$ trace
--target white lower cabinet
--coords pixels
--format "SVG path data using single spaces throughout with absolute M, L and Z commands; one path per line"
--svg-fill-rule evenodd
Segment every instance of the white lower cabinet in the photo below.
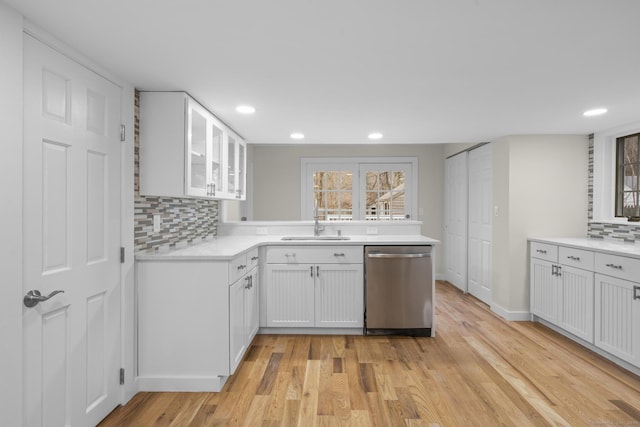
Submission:
M 530 249 L 531 257 L 530 264 L 531 310 L 532 314 L 562 329 L 613 356 L 636 367 L 640 367 L 640 284 L 635 280 L 640 280 L 640 259 L 599 252 L 594 250 L 585 250 L 531 241 Z
M 593 338 L 593 306 L 594 286 L 593 271 L 583 269 L 592 267 L 592 263 L 582 253 L 566 252 L 567 248 L 533 242 L 531 246 L 530 277 L 531 295 L 530 305 L 532 314 L 560 327 L 582 339 L 591 342 Z M 579 266 L 583 268 L 578 268 L 568 265 L 571 262 L 575 263 L 587 261 Z
M 136 262 L 138 313 L 138 381 L 141 391 L 219 391 L 224 384 L 225 378 L 233 374 L 258 330 L 259 322 L 257 250 L 244 253 L 230 261 L 189 261 L 163 260 L 141 261 Z
M 359 328 L 363 326 L 364 309 L 363 256 L 363 247 L 333 247 L 319 246 L 317 247 L 276 247 L 267 249 L 267 262 L 265 270 L 265 318 L 267 327 L 305 327 L 336 328 Z
M 229 361 L 232 373 L 236 369 L 243 357 L 251 342 L 259 329 L 257 279 L 259 274 L 256 267 L 253 270 L 229 286 L 229 317 L 230 321 L 229 346 Z

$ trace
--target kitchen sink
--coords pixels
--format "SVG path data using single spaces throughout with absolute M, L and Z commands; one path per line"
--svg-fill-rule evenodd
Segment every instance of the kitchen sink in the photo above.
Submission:
M 346 240 L 350 240 L 350 237 L 346 236 L 340 236 L 335 235 L 331 236 L 286 236 L 281 238 L 281 240 L 286 241 L 293 241 L 298 240 L 302 241 L 317 240 L 328 240 L 333 241 Z

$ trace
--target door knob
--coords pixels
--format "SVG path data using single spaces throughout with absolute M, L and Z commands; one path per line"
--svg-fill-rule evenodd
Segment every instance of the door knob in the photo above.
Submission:
M 59 293 L 63 293 L 63 290 L 56 290 L 52 292 L 47 296 L 42 296 L 39 290 L 31 290 L 24 296 L 23 301 L 24 305 L 29 308 L 35 307 L 38 303 L 46 301 L 55 295 Z

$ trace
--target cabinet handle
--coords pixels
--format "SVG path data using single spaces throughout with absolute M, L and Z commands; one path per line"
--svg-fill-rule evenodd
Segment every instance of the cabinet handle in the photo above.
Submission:
M 580 261 L 580 257 L 571 256 L 567 256 L 567 258 L 575 261 Z
M 259 257 L 257 256 L 253 256 L 251 259 L 251 261 L 255 261 L 259 259 Z
M 535 251 L 542 254 L 546 254 L 547 252 L 546 250 L 538 249 Z
M 316 277 L 319 277 L 320 276 L 319 271 L 319 266 L 316 266 Z
M 640 294 L 639 296 L 638 291 L 640 291 L 640 286 L 634 286 L 633 291 L 634 296 L 634 300 L 639 299 L 640 299 Z
M 616 269 L 622 270 L 622 265 L 617 265 L 610 263 L 611 264 L 606 264 L 607 267 L 610 267 Z
M 346 255 L 343 253 L 334 253 L 333 255 L 336 257 L 343 257 Z
M 557 267 L 556 265 L 552 265 L 552 271 L 551 273 L 554 277 L 557 273 Z
M 245 276 L 245 281 L 248 283 L 245 285 L 245 289 L 249 289 L 251 288 L 251 284 L 250 282 L 251 276 L 247 276 L 246 278 Z
M 562 266 L 557 266 L 556 270 L 556 274 L 558 277 L 562 276 L 562 271 L 561 273 Z
M 311 266 L 310 269 L 310 277 L 313 277 L 313 266 Z
M 241 270 L 247 267 L 245 266 L 247 265 L 238 265 L 237 268 L 237 270 Z

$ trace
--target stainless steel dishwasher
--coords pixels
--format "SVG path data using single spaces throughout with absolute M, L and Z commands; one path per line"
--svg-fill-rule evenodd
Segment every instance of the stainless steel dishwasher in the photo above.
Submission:
M 369 335 L 392 334 L 418 336 L 431 336 L 431 329 L 433 325 L 433 303 L 432 246 L 365 246 L 365 333 Z

